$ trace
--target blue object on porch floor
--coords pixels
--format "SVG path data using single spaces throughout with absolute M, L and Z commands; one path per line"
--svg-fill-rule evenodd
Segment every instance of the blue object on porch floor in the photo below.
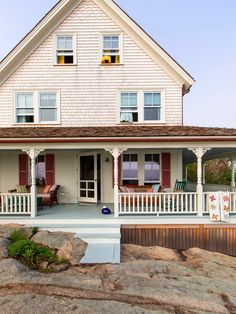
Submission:
M 111 210 L 107 207 L 105 205 L 102 209 L 102 214 L 106 215 L 110 215 L 111 214 Z
M 118 243 L 88 243 L 88 246 L 86 250 L 85 255 L 82 259 L 81 262 L 83 264 L 94 264 L 101 263 L 99 264 L 108 263 L 120 263 L 120 244 Z

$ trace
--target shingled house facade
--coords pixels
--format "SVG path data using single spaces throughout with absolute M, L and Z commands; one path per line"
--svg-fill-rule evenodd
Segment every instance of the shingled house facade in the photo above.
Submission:
M 111 207 L 114 218 L 130 216 L 167 216 L 176 215 L 202 217 L 208 214 L 205 199 L 208 191 L 204 191 L 202 170 L 204 161 L 219 156 L 226 156 L 232 158 L 232 165 L 236 154 L 236 130 L 207 128 L 183 126 L 183 99 L 185 94 L 189 92 L 194 80 L 178 63 L 151 38 L 112 0 L 61 0 L 7 56 L 0 64 L 0 190 L 1 206 L 0 215 L 5 216 L 26 216 L 37 217 L 38 204 L 36 199 L 43 198 L 43 193 L 48 194 L 50 188 L 58 186 L 58 204 L 101 204 Z M 183 164 L 197 159 L 198 169 L 198 181 L 195 188 L 176 191 L 176 181 L 183 182 Z M 232 215 L 236 212 L 236 201 L 233 168 L 232 175 L 230 210 Z M 29 187 L 29 191 L 13 191 L 16 187 L 20 189 L 24 186 Z

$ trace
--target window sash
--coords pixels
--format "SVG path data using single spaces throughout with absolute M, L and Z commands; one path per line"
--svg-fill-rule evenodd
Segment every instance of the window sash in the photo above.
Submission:
M 123 154 L 122 165 L 122 180 L 138 180 L 138 172 L 139 166 L 138 168 L 139 163 L 138 158 L 138 154 Z M 127 172 L 127 176 L 126 177 L 125 172 Z
M 161 172 L 160 165 L 160 154 L 150 153 L 148 154 L 144 154 L 144 183 L 151 183 L 160 182 L 160 170 Z M 147 160 L 148 159 L 150 160 Z
M 55 93 L 40 93 L 39 98 L 39 121 L 42 122 L 56 122 L 57 120 L 57 106 L 58 108 L 57 101 L 57 94 Z
M 56 34 L 55 40 L 56 44 L 55 42 L 55 64 L 59 65 L 63 65 L 74 64 L 75 62 L 75 40 L 74 35 L 63 36 L 57 35 Z

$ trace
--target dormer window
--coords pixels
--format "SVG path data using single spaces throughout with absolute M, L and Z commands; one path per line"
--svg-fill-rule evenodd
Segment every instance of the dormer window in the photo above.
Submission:
M 75 36 L 71 35 L 61 36 L 57 35 L 55 40 L 56 50 L 55 63 L 59 65 L 63 65 L 74 64 L 76 63 L 75 56 Z
M 103 35 L 102 38 L 102 54 L 101 63 L 104 64 L 120 64 L 122 63 L 121 58 L 122 60 L 121 41 L 121 35 Z

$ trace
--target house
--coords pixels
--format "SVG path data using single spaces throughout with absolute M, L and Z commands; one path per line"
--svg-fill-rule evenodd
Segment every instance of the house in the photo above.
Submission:
M 183 126 L 183 99 L 194 83 L 194 79 L 161 47 L 112 0 L 61 0 L 51 10 L 0 63 L 0 196 L 1 202 L 0 213 L 2 222 L 48 222 L 50 218 L 57 222 L 60 217 L 66 224 L 82 220 L 110 222 L 158 224 L 163 223 L 209 223 L 207 197 L 212 190 L 203 185 L 203 165 L 205 161 L 220 156 L 229 156 L 234 164 L 236 153 L 236 129 Z M 176 180 L 184 182 L 183 165 L 197 159 L 198 171 L 198 183 L 189 190 L 174 191 Z M 38 207 L 44 186 L 60 185 L 58 192 L 60 206 L 46 207 L 40 211 Z M 235 223 L 236 203 L 236 193 L 232 165 L 232 184 L 230 192 L 230 224 Z M 100 211 L 103 205 L 112 208 L 112 215 L 104 217 Z M 31 191 L 9 192 L 17 186 L 31 186 Z M 220 190 L 226 187 L 216 187 Z

